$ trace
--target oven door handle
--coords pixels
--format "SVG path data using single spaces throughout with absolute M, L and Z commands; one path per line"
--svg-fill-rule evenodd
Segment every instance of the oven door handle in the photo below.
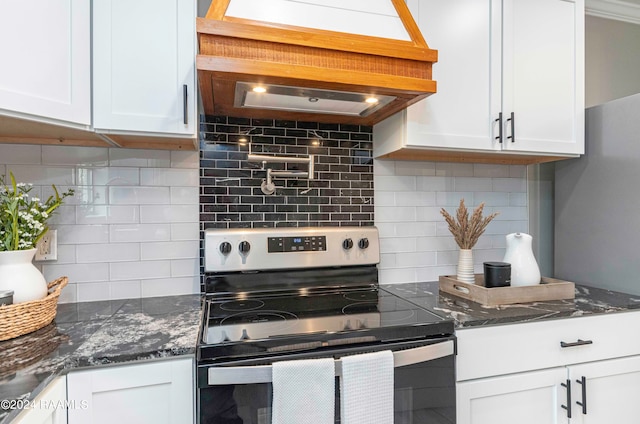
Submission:
M 249 384 L 268 383 L 272 382 L 272 365 L 260 365 L 258 366 L 218 367 L 211 366 L 207 369 L 208 381 L 209 386 L 222 385 Z M 394 361 L 394 368 L 416 364 L 433 360 L 452 355 L 454 354 L 454 341 L 450 340 L 449 341 L 403 350 L 393 351 Z M 342 361 L 338 359 L 334 361 L 335 365 L 335 375 L 339 378 L 342 374 Z

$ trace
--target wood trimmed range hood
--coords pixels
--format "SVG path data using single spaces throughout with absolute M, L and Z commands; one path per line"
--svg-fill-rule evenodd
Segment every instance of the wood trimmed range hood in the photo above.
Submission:
M 206 17 L 197 19 L 197 31 L 200 51 L 196 61 L 201 95 L 205 113 L 211 115 L 367 125 L 372 125 L 436 92 L 436 82 L 431 79 L 432 63 L 437 61 L 437 51 L 429 48 L 403 0 L 377 0 L 377 5 L 395 12 L 395 16 L 383 18 L 399 21 L 397 25 L 407 36 L 403 39 L 349 33 L 279 22 L 268 17 L 256 19 L 256 10 L 269 4 L 275 14 L 280 12 L 277 7 L 294 3 L 293 8 L 305 7 L 331 13 L 359 13 L 366 18 L 368 11 L 345 10 L 335 1 L 308 0 L 295 2 L 276 0 L 259 4 L 252 0 L 213 0 Z M 230 14 L 239 7 L 251 8 L 250 18 Z M 370 15 L 376 19 L 383 15 L 374 11 Z M 361 0 L 360 5 L 372 4 Z M 302 22 L 310 18 L 306 13 Z

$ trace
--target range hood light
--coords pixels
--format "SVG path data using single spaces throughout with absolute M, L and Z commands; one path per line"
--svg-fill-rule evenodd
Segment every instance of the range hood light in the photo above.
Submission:
M 316 97 L 310 97 L 308 100 L 309 102 L 314 103 L 318 102 L 320 100 Z
M 252 91 L 256 93 L 265 93 L 267 91 L 265 87 L 259 86 L 257 86 L 253 88 Z
M 375 97 L 372 96 L 365 99 L 366 103 L 373 104 L 374 104 L 378 103 L 378 99 Z

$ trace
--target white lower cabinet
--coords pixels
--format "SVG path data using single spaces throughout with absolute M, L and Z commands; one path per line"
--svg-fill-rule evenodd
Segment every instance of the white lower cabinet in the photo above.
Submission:
M 566 379 L 566 371 L 563 367 L 555 369 L 488 378 L 466 382 L 458 383 L 457 388 L 457 423 L 490 424 L 529 424 L 558 423 L 563 422 L 564 411 L 560 406 L 563 395 L 560 384 Z
M 30 408 L 23 410 L 12 422 L 12 424 L 67 424 L 66 383 L 66 377 L 57 377 L 54 381 L 49 384 L 34 400 L 30 405 Z
M 125 424 L 194 424 L 194 400 L 193 359 L 178 359 L 74 372 L 68 374 L 68 400 L 84 406 L 68 410 L 68 424 L 110 424 L 114 423 Z
M 572 397 L 573 407 L 571 423 L 592 424 L 608 423 L 623 424 L 635 424 L 640 422 L 640 356 L 619 359 L 578 365 L 569 367 L 569 376 L 572 386 Z M 584 384 L 585 390 L 581 390 Z
M 509 423 L 530 424 L 637 424 L 640 420 L 640 338 L 627 335 L 626 328 L 635 328 L 640 322 L 640 312 L 626 312 L 615 314 L 478 328 L 458 330 L 457 382 L 457 424 L 504 424 Z

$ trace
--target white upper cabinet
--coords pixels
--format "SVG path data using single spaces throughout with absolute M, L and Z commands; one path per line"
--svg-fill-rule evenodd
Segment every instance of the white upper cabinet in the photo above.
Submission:
M 504 150 L 567 154 L 584 154 L 584 0 L 569 1 L 563 0 L 504 0 L 503 21 L 503 90 L 502 109 L 505 119 L 511 119 L 511 112 L 514 117 L 514 125 L 505 121 L 505 133 L 507 137 L 516 136 L 503 141 Z
M 196 12 L 194 0 L 102 0 L 93 2 L 93 38 L 94 128 L 101 133 L 195 135 L 197 124 L 195 78 L 195 22 Z
M 0 56 L 2 60 L 0 67 L 0 115 L 11 116 L 33 120 L 87 128 L 91 123 L 91 104 L 90 57 L 91 35 L 90 2 L 86 0 L 2 0 L 0 4 Z
M 433 76 L 438 85 L 438 92 L 374 126 L 374 156 L 381 157 L 417 159 L 424 152 L 439 152 L 444 159 L 453 159 L 441 152 L 471 152 L 488 158 L 509 157 L 578 155 L 584 153 L 584 25 L 583 20 L 584 0 L 457 0 L 444 2 L 439 0 L 408 0 L 408 5 L 430 47 L 438 50 L 438 61 L 434 66 Z

